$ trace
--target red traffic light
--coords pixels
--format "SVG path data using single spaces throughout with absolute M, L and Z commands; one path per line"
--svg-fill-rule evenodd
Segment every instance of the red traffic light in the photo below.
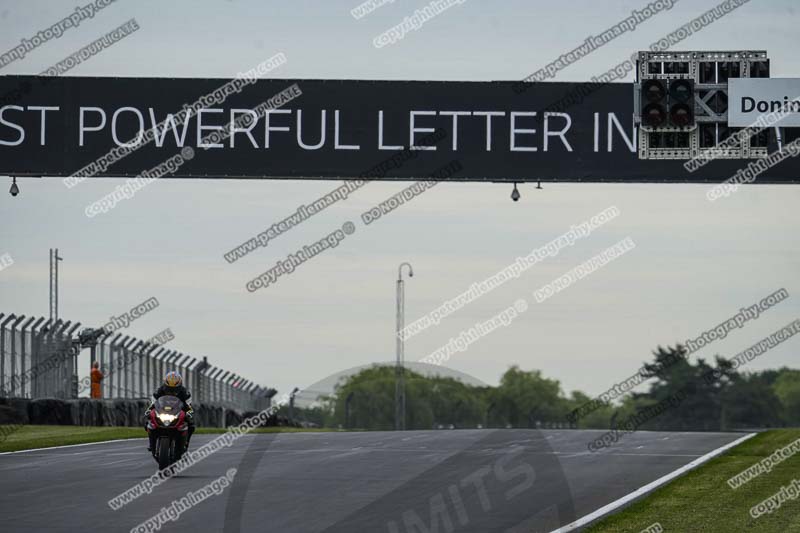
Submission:
M 690 125 L 693 121 L 693 112 L 689 105 L 683 103 L 679 103 L 671 107 L 670 112 L 670 117 L 671 123 L 675 126 L 683 127 Z
M 651 127 L 658 127 L 662 125 L 666 122 L 666 113 L 664 107 L 658 104 L 649 104 L 642 110 L 642 120 L 645 125 Z

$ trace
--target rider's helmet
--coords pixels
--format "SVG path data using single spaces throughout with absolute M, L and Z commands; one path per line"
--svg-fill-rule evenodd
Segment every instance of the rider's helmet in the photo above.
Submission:
M 180 374 L 176 371 L 170 371 L 165 375 L 164 382 L 166 386 L 171 387 L 176 387 L 180 386 L 182 382 L 182 378 Z

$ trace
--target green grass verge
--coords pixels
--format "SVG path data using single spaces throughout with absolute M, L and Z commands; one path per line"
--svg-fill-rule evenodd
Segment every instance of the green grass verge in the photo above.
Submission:
M 727 480 L 800 437 L 800 429 L 767 431 L 754 437 L 654 492 L 620 512 L 610 516 L 588 529 L 588 533 L 637 533 L 658 522 L 665 532 L 716 532 L 727 533 L 752 531 L 761 533 L 780 532 L 800 532 L 800 499 L 784 501 L 779 509 L 755 519 L 750 516 L 749 509 L 791 484 L 794 478 L 800 479 L 800 453 L 773 467 L 772 472 L 764 473 L 734 490 L 727 484 Z
M 18 451 L 28 449 L 97 442 L 121 439 L 138 438 L 145 438 L 146 434 L 143 428 L 137 427 L 62 426 L 58 425 L 23 425 L 18 428 L 0 425 L 0 452 Z M 283 427 L 257 428 L 253 433 L 284 433 L 327 431 L 340 431 L 333 429 L 312 429 Z M 198 428 L 195 434 L 211 434 L 224 433 L 227 429 L 221 428 Z M 1 436 L 7 433 L 9 434 L 3 441 Z
M 12 431 L 0 444 L 0 452 L 15 451 L 36 448 L 42 448 L 65 445 L 98 442 L 118 439 L 139 438 L 145 437 L 143 428 L 114 427 L 74 426 L 35 425 L 23 425 L 18 429 L 8 426 L 0 426 L 7 431 Z

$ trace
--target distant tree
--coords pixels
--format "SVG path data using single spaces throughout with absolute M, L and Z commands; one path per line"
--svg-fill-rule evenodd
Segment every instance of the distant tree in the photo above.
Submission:
M 569 402 L 562 394 L 560 384 L 557 380 L 543 378 L 540 371 L 523 371 L 516 366 L 512 366 L 501 376 L 500 385 L 492 396 L 492 401 L 495 407 L 492 411 L 492 419 L 493 425 L 502 425 L 509 424 L 514 427 L 535 427 L 536 422 L 563 422 L 565 414 L 570 406 Z
M 650 362 L 644 364 L 643 375 L 651 380 L 648 392 L 627 394 L 611 404 L 602 406 L 578 419 L 578 427 L 608 429 L 614 420 L 620 426 L 633 419 L 641 422 L 638 429 L 712 431 L 746 428 L 800 425 L 800 371 L 784 369 L 742 374 L 737 372 L 729 360 L 716 356 L 712 365 L 699 357 L 693 364 L 681 344 L 674 347 L 657 347 Z M 565 423 L 569 413 L 593 400 L 588 395 L 576 390 L 568 397 L 563 394 L 559 381 L 543 377 L 538 370 L 525 371 L 513 365 L 502 375 L 498 387 L 473 387 L 451 377 L 424 376 L 406 368 L 406 428 L 411 429 L 428 429 L 438 427 L 474 428 L 479 426 L 498 427 L 536 427 L 537 423 Z M 333 395 L 314 408 L 294 410 L 296 419 L 322 425 L 389 431 L 395 427 L 395 367 L 375 365 L 348 377 L 337 385 Z
M 759 373 L 737 375 L 724 393 L 725 421 L 722 429 L 749 428 L 780 427 L 784 425 L 783 410 L 779 399 L 770 383 L 770 377 Z
M 800 371 L 784 368 L 775 373 L 778 374 L 773 384 L 773 389 L 777 398 L 779 399 L 782 409 L 783 418 L 786 424 L 792 426 L 800 426 Z
M 605 405 L 579 418 L 577 424 L 577 428 L 605 429 L 609 429 L 611 418 L 615 412 L 619 410 L 617 406 L 609 405 Z M 565 413 L 569 413 L 578 408 L 590 402 L 593 399 L 581 391 L 573 391 L 566 403 Z M 622 416 L 621 412 L 618 417 Z
M 306 423 L 319 427 L 325 427 L 332 424 L 331 416 L 332 412 L 328 405 L 327 398 L 324 397 L 319 399 L 320 404 L 312 407 L 303 408 L 295 406 L 293 410 L 293 416 L 295 422 Z M 289 418 L 289 410 L 288 405 L 282 405 L 278 410 L 278 416 Z
M 669 405 L 668 409 L 644 422 L 641 427 L 647 429 L 711 431 L 721 429 L 724 423 L 724 411 L 723 400 L 727 389 L 736 377 L 736 373 L 729 362 L 717 356 L 715 366 L 707 364 L 704 359 L 698 358 L 696 364 L 690 363 L 683 345 L 665 348 L 659 347 L 653 353 L 655 361 L 644 365 L 645 377 L 656 378 L 647 393 L 635 393 L 631 395 L 638 413 L 658 405 Z
M 483 423 L 486 410 L 486 393 L 481 388 L 467 385 L 453 378 L 437 376 L 427 377 L 405 368 L 406 416 L 406 429 L 429 429 L 440 426 L 469 427 L 474 428 Z M 331 403 L 332 413 L 331 419 L 334 424 L 346 425 L 349 404 L 349 427 L 386 430 L 395 428 L 395 387 L 396 379 L 395 368 L 391 366 L 373 366 L 349 377 L 337 386 Z
M 335 399 L 333 403 L 334 419 L 336 423 L 345 426 L 349 423 L 349 427 L 380 430 L 394 429 L 394 407 L 395 383 L 394 368 L 375 365 L 349 377 L 335 387 Z M 349 421 L 346 418 L 349 406 Z

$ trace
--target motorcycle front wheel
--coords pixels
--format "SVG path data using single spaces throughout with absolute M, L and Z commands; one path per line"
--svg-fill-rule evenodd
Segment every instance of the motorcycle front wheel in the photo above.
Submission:
M 162 470 L 168 467 L 171 463 L 172 453 L 171 454 L 172 440 L 168 437 L 164 436 L 159 438 L 157 444 L 157 455 L 159 467 Z

